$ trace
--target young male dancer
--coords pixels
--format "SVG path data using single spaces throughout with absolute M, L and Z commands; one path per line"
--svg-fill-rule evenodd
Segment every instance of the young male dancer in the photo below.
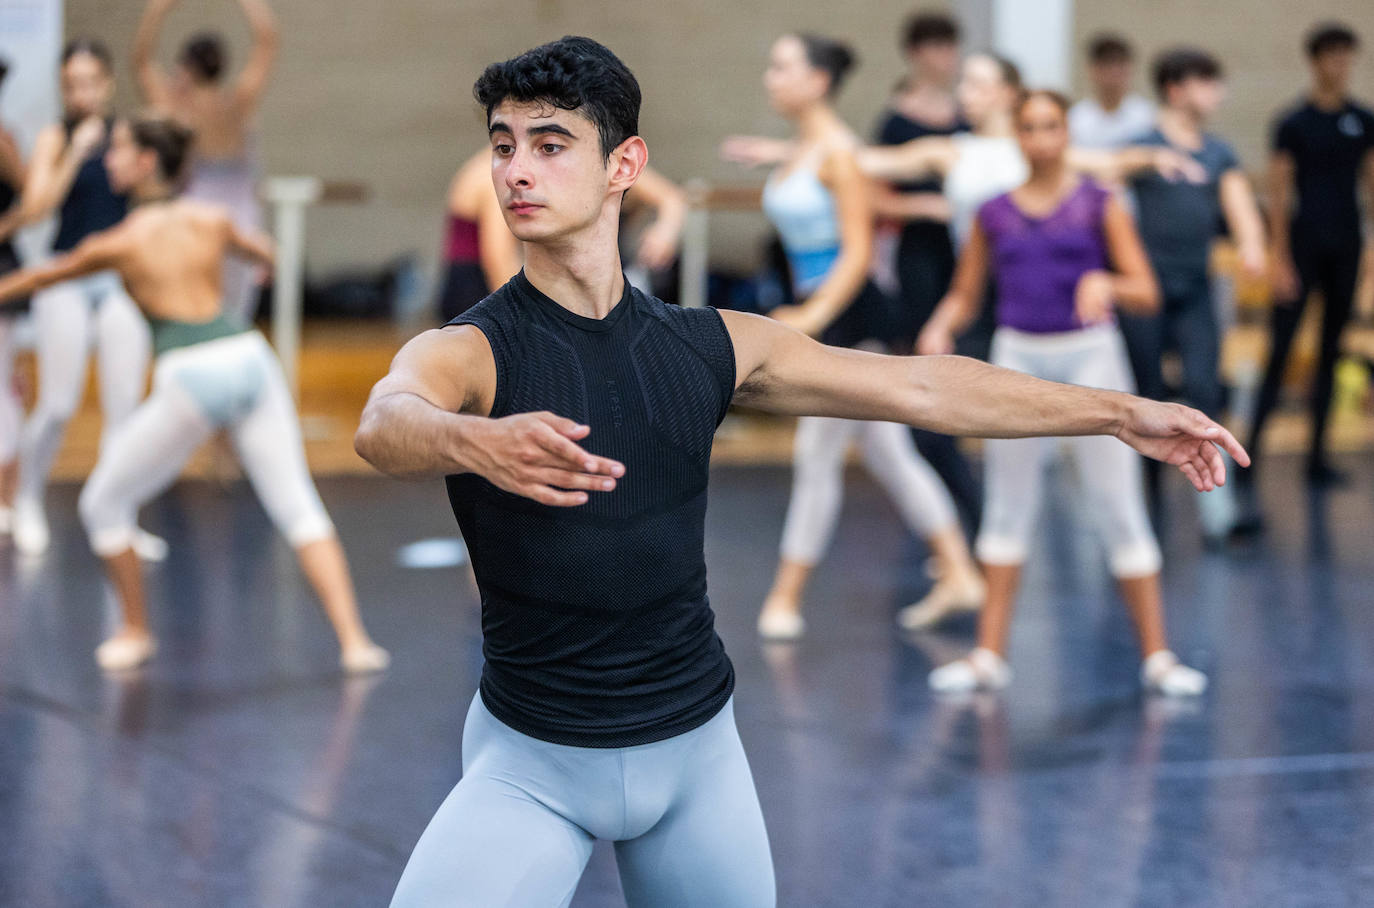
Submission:
M 1219 443 L 1244 463 L 1245 453 L 1225 431 L 1195 411 L 1114 393 L 1058 385 L 958 357 L 895 357 L 827 347 L 767 317 L 668 306 L 627 286 L 617 251 L 618 208 L 648 159 L 637 130 L 640 93 L 635 77 L 609 50 L 589 39 L 569 37 L 488 67 L 474 89 L 489 118 L 495 184 L 512 230 L 526 245 L 525 270 L 455 322 L 412 339 L 373 391 L 356 437 L 357 451 L 385 473 L 411 479 L 447 477 L 449 497 L 468 545 L 483 599 L 484 671 L 464 727 L 464 775 L 417 843 L 394 897 L 394 905 L 568 905 L 597 837 L 614 841 L 624 891 L 631 906 L 769 906 L 776 898 L 767 836 L 732 712 L 733 671 L 715 631 L 706 592 L 703 542 L 709 457 L 714 429 L 732 402 L 777 412 L 898 421 L 957 435 L 1109 434 L 1178 466 L 1201 489 L 1225 480 Z
M 1276 304 L 1272 315 L 1270 356 L 1251 426 L 1250 445 L 1257 446 L 1277 399 L 1292 343 L 1310 292 L 1319 288 L 1323 301 L 1321 343 L 1315 384 L 1310 404 L 1312 426 L 1306 473 L 1313 485 L 1340 484 L 1346 477 L 1331 466 L 1325 438 L 1341 335 L 1351 314 L 1362 247 L 1358 191 L 1362 182 L 1374 211 L 1374 112 L 1349 97 L 1351 72 L 1359 46 L 1356 34 L 1344 25 L 1329 23 L 1314 28 L 1305 41 L 1313 81 L 1305 99 L 1281 116 L 1275 130 L 1269 170 L 1269 227 L 1272 252 L 1276 262 Z M 1296 211 L 1289 208 L 1296 189 Z
M 274 355 L 259 332 L 245 328 L 223 309 L 221 276 L 223 261 L 229 253 L 270 265 L 273 253 L 268 238 L 239 230 L 225 208 L 175 197 L 193 135 L 169 119 L 143 118 L 115 124 L 104 163 L 114 190 L 131 196 L 136 208 L 115 226 L 90 234 L 69 253 L 41 266 L 0 278 L 0 302 L 25 296 L 40 288 L 106 269 L 115 273 L 150 321 L 156 360 L 152 392 L 110 439 L 80 496 L 79 510 L 94 550 L 102 557 L 122 608 L 122 627 L 96 650 L 97 663 L 109 671 L 136 667 L 154 656 L 157 646 L 147 621 L 141 569 L 133 548 L 137 509 L 170 485 L 198 446 L 219 429 L 227 430 L 253 487 L 273 521 L 293 547 L 339 639 L 345 671 L 372 671 L 386 667 L 389 654 L 372 642 L 361 623 L 344 553 L 308 472 L 294 406 Z
M 1147 316 L 1121 314 L 1120 322 L 1131 356 L 1139 394 L 1158 400 L 1166 394 L 1161 361 L 1165 350 L 1177 350 L 1183 368 L 1182 398 L 1214 419 L 1220 416 L 1226 397 L 1220 372 L 1221 330 L 1215 307 L 1210 270 L 1210 250 L 1220 228 L 1225 224 L 1237 246 L 1242 270 L 1252 278 L 1263 275 L 1266 265 L 1263 226 L 1251 186 L 1231 145 L 1205 128 L 1226 96 L 1221 66 L 1208 52 L 1187 47 L 1165 51 L 1154 60 L 1153 79 L 1161 106 L 1155 128 L 1133 140 L 1137 145 L 1170 149 L 1193 160 L 1206 175 L 1201 181 L 1166 179 L 1156 173 L 1142 173 L 1131 180 L 1140 233 L 1164 298 L 1159 313 Z M 1204 537 L 1213 544 L 1220 544 L 1235 526 L 1238 512 L 1228 489 L 1199 501 Z M 1157 498 L 1158 467 L 1151 465 L 1151 487 Z

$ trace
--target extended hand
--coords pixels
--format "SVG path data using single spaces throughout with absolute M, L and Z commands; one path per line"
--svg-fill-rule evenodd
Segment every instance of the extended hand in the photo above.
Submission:
M 1242 466 L 1249 466 L 1250 459 L 1246 451 L 1228 431 L 1196 410 L 1179 405 L 1134 398 L 1126 416 L 1116 434 L 1119 439 L 1151 458 L 1177 466 L 1199 491 L 1210 491 L 1225 483 L 1226 471 L 1221 450 L 1225 450 Z
M 1205 183 L 1208 177 L 1206 169 L 1192 157 L 1169 148 L 1161 148 L 1155 153 L 1153 163 L 1155 168 L 1164 179 L 1171 181 L 1185 181 L 1193 183 Z
M 920 332 L 917 342 L 915 352 L 919 355 L 948 355 L 953 353 L 955 349 L 955 340 L 953 334 L 948 330 L 934 323 L 930 323 Z
M 89 156 L 100 144 L 104 140 L 106 131 L 105 123 L 99 116 L 91 115 L 82 120 L 73 131 L 70 141 L 72 153 L 82 160 Z
M 1114 294 L 1112 277 L 1108 272 L 1097 270 L 1084 273 L 1076 285 L 1075 298 L 1075 311 L 1080 323 L 1085 326 L 1101 323 L 1108 320 L 1113 310 Z
M 784 140 L 753 136 L 730 136 L 723 141 L 718 152 L 723 160 L 748 166 L 772 166 L 783 162 L 792 154 L 794 143 Z
M 575 442 L 588 436 L 591 428 L 547 412 L 514 415 L 486 422 L 480 441 L 473 446 L 471 470 L 503 490 L 552 506 L 571 507 L 587 503 L 589 491 L 611 492 L 625 472 L 624 466 L 616 461 L 590 454 Z

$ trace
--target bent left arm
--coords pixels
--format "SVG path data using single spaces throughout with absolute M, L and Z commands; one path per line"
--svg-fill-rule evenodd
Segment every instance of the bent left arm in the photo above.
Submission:
M 237 256 L 268 268 L 274 267 L 275 262 L 275 251 L 273 242 L 267 235 L 254 231 L 243 231 L 230 220 L 228 224 L 229 235 L 228 239 L 230 250 Z
M 38 290 L 79 277 L 114 267 L 118 256 L 118 239 L 109 231 L 90 235 L 70 252 L 41 265 L 12 272 L 0 279 L 0 312 L 7 308 L 5 304 L 28 297 Z
M 1177 466 L 1199 490 L 1210 490 L 1225 482 L 1225 466 L 1218 445 L 1243 465 L 1250 463 L 1246 452 L 1226 430 L 1197 411 L 1179 405 L 1151 402 L 1128 394 L 1057 384 L 960 356 L 895 357 L 824 346 L 767 318 L 722 310 L 736 353 L 737 377 L 736 403 L 772 412 L 796 415 L 818 415 L 903 423 L 945 434 L 1001 438 L 1040 436 L 1113 435 L 1148 456 Z
M 667 177 L 646 165 L 629 194 L 630 198 L 646 205 L 654 210 L 654 221 L 644 232 L 636 253 L 637 263 L 654 270 L 660 270 L 669 267 L 677 256 L 688 209 L 687 194 Z

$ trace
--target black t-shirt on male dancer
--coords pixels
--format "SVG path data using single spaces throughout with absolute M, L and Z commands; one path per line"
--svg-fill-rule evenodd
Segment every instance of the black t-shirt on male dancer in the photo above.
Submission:
M 703 550 L 709 460 L 713 436 L 732 399 L 735 376 L 734 350 L 722 319 L 715 310 L 671 307 L 626 285 L 625 295 L 605 319 L 590 319 L 568 311 L 539 291 L 521 274 L 450 324 L 475 326 L 488 338 L 496 366 L 497 383 L 491 418 L 547 410 L 592 428 L 583 445 L 590 453 L 621 461 L 627 470 L 615 489 L 576 508 L 555 508 L 502 491 L 474 473 L 448 477 L 449 499 L 468 545 L 481 595 L 485 664 L 479 690 L 491 714 L 518 731 L 549 742 L 586 747 L 626 747 L 673 737 L 704 724 L 726 703 L 733 689 L 733 670 L 715 630 L 707 595 Z

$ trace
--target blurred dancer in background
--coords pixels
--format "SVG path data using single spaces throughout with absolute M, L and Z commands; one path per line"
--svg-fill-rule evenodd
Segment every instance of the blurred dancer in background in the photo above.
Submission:
M 1131 391 L 1130 367 L 1114 315 L 1117 306 L 1147 312 L 1159 306 L 1159 291 L 1128 211 L 1110 191 L 1075 173 L 1068 165 L 1067 101 L 1054 92 L 1038 91 L 1024 96 L 1017 109 L 1018 138 L 1031 172 L 1027 183 L 982 205 L 962 252 L 952 289 L 921 335 L 919 351 L 930 356 L 951 353 L 955 336 L 976 320 L 986 274 L 996 274 L 1001 291 L 993 363 L 1049 380 L 1112 390 Z M 1197 695 L 1205 689 L 1207 677 L 1181 663 L 1167 647 L 1160 587 L 1161 554 L 1145 508 L 1138 455 L 1114 438 L 1087 435 L 1069 440 L 1087 507 L 1107 545 L 1110 568 L 1136 628 L 1143 657 L 1141 677 L 1148 688 L 1167 695 Z M 987 602 L 980 617 L 977 647 L 969 656 L 934 670 L 930 685 L 942 693 L 1001 688 L 1012 678 L 1005 656 L 1014 603 L 1043 491 L 1044 469 L 1058 442 L 1044 439 L 989 439 L 985 446 L 986 510 L 977 546 L 988 584 Z
M 254 120 L 276 59 L 280 37 L 275 17 L 265 0 L 237 0 L 251 29 L 253 44 L 243 68 L 231 81 L 228 77 L 230 63 L 225 39 L 217 33 L 203 32 L 188 38 L 177 54 L 175 66 L 169 74 L 156 61 L 156 48 L 166 17 L 181 0 L 150 0 L 139 23 L 132 60 L 143 102 L 178 119 L 196 133 L 196 149 L 186 177 L 185 197 L 208 201 L 226 208 L 242 231 L 260 230 L 263 218 L 257 192 L 261 174 Z M 261 267 L 229 256 L 225 261 L 224 304 L 228 316 L 248 325 L 255 317 Z

